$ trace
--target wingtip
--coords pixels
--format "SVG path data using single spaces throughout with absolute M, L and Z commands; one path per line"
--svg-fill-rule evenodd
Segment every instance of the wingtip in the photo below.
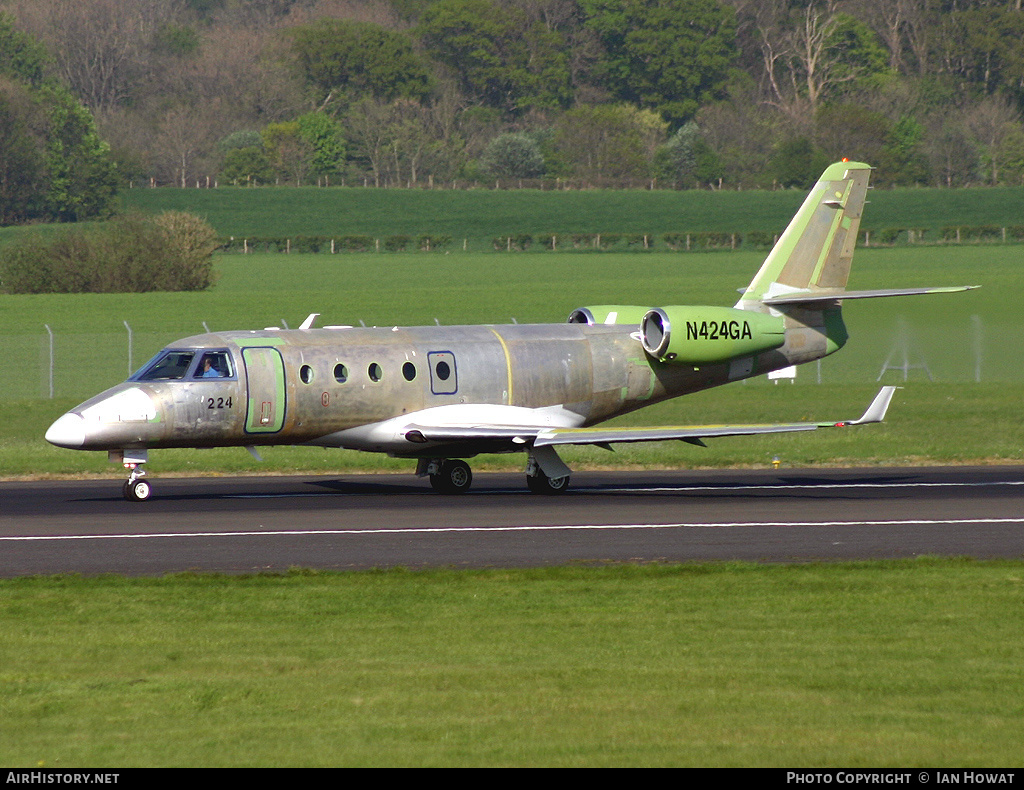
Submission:
M 886 414 L 894 394 L 898 387 L 890 385 L 882 387 L 862 416 L 857 420 L 847 422 L 846 425 L 858 425 L 882 422 Z

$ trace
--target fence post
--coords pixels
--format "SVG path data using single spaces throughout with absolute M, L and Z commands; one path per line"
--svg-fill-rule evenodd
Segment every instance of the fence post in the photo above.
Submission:
M 52 331 L 48 324 L 44 324 L 49 336 L 49 399 L 54 399 L 54 336 Z
M 973 331 L 972 334 L 972 343 L 974 355 L 975 369 L 975 383 L 981 383 L 981 371 L 983 351 L 983 325 L 980 316 L 976 315 L 972 315 L 971 319 Z
M 128 364 L 128 376 L 130 377 L 133 372 L 132 359 L 133 335 L 131 327 L 126 320 L 122 322 L 126 328 L 128 337 L 128 352 L 127 356 Z

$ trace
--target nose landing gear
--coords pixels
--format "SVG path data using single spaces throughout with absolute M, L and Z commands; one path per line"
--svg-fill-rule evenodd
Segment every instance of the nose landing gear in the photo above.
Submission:
M 125 466 L 131 470 L 128 480 L 123 484 L 123 495 L 126 500 L 136 502 L 141 502 L 146 500 L 151 496 L 152 490 L 151 486 L 148 481 L 144 479 L 146 472 L 140 465 L 126 463 Z
M 123 496 L 127 501 L 140 502 L 150 499 L 152 488 L 148 481 L 143 478 L 147 477 L 143 466 L 148 460 L 148 450 L 124 450 L 122 451 L 108 451 L 108 460 L 115 463 L 122 463 L 125 469 L 129 470 L 129 476 L 122 489 Z

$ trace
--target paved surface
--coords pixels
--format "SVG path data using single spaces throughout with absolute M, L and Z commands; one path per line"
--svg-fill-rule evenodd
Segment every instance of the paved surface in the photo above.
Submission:
M 577 473 L 567 494 L 550 497 L 527 494 L 521 474 L 477 474 L 472 491 L 465 496 L 441 496 L 415 476 L 371 475 L 176 479 L 152 477 L 155 494 L 146 504 L 123 501 L 120 481 L 0 482 L 0 576 L 59 573 L 153 575 L 186 570 L 229 572 L 281 571 L 292 567 L 343 569 L 396 566 L 521 567 L 575 562 L 748 560 L 777 562 L 908 557 L 924 554 L 1024 558 L 1024 467 L 978 468 L 879 468 L 844 470 L 708 471 Z

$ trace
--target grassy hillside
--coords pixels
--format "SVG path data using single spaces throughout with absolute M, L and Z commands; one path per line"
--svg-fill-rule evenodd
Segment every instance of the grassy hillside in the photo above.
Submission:
M 221 235 L 235 237 L 364 234 L 380 238 L 392 235 L 445 234 L 460 242 L 467 238 L 473 250 L 490 250 L 492 238 L 523 233 L 535 236 L 572 233 L 649 234 L 658 237 L 665 233 L 782 231 L 806 195 L 802 190 L 723 192 L 697 191 L 576 191 L 402 190 L 310 187 L 306 188 L 216 189 L 134 189 L 123 192 L 124 207 L 149 212 L 173 208 L 193 211 L 207 218 Z M 963 190 L 905 189 L 872 191 L 862 227 L 876 231 L 894 227 L 929 228 L 935 238 L 937 229 L 949 225 L 1020 225 L 1024 216 L 1024 187 Z

